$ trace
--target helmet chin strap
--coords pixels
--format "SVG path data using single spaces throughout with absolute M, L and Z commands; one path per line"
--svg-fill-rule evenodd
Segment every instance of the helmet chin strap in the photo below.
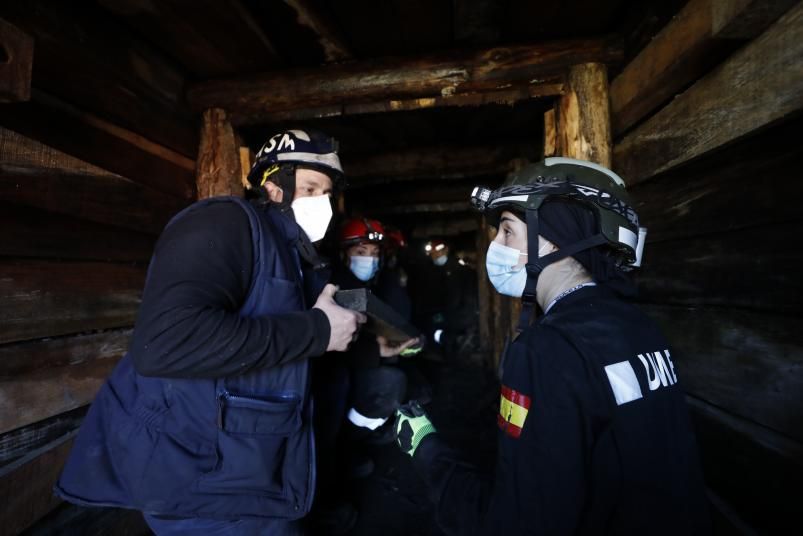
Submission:
M 541 273 L 547 266 L 567 257 L 572 256 L 582 251 L 607 243 L 605 236 L 601 232 L 538 258 L 539 242 L 539 225 L 538 208 L 526 210 L 526 221 L 528 233 L 528 261 L 525 267 L 527 274 L 527 278 L 522 296 L 522 308 L 517 329 L 519 333 L 526 329 L 534 316 L 533 312 L 537 304 L 536 297 L 536 290 L 538 279 Z

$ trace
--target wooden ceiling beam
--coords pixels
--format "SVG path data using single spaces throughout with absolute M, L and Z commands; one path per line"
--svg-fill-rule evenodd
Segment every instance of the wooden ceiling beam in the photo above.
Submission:
M 540 155 L 538 143 L 534 140 L 531 142 L 511 142 L 499 145 L 422 147 L 371 155 L 343 155 L 343 165 L 351 187 L 356 189 L 406 181 L 425 179 L 460 179 L 484 176 L 497 176 L 502 177 L 512 170 L 517 159 L 537 159 Z
M 803 3 L 799 3 L 761 35 L 734 54 L 726 61 L 625 137 L 614 149 L 614 168 L 630 185 L 640 182 L 739 140 L 767 126 L 789 117 L 803 109 L 803 7 Z
M 614 63 L 622 59 L 622 47 L 617 37 L 590 40 L 556 41 L 542 44 L 492 48 L 478 52 L 453 51 L 416 58 L 388 58 L 329 65 L 206 82 L 193 86 L 188 93 L 188 100 L 192 109 L 198 112 L 214 107 L 225 109 L 231 116 L 234 124 L 259 124 L 275 112 L 414 99 L 438 98 L 519 88 L 528 88 L 545 84 L 554 85 L 556 76 L 563 75 L 572 65 L 589 62 Z
M 352 59 L 353 55 L 340 33 L 312 4 L 309 0 L 284 0 L 284 2 L 296 12 L 297 17 L 297 21 L 300 25 L 310 29 L 316 35 L 317 39 L 323 50 L 327 62 L 334 62 Z
M 798 0 L 691 0 L 680 12 L 611 83 L 611 106 L 613 135 L 617 136 L 623 134 L 635 124 L 705 73 L 740 42 L 757 36 L 795 4 Z

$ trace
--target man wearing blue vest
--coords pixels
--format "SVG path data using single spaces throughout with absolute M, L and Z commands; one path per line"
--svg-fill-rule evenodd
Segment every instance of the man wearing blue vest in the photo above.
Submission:
M 310 510 L 315 488 L 315 457 L 309 382 L 309 359 L 331 351 L 345 351 L 365 317 L 336 305 L 332 297 L 337 287 L 316 285 L 313 270 L 319 263 L 312 243 L 324 237 L 332 214 L 330 195 L 343 178 L 335 141 L 319 133 L 292 129 L 271 137 L 260 150 L 249 176 L 251 202 L 235 197 L 212 198 L 193 204 L 170 221 L 155 247 L 130 348 L 98 394 L 86 418 L 55 490 L 61 497 L 76 504 L 140 509 L 156 534 L 302 534 L 300 519 Z

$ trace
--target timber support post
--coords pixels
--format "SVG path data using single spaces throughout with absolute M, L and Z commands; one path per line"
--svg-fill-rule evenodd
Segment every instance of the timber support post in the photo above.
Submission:
M 218 108 L 210 108 L 203 113 L 203 124 L 201 132 L 197 169 L 197 185 L 198 199 L 204 199 L 209 197 L 227 195 L 241 195 L 243 187 L 242 183 L 241 154 L 235 133 L 226 111 Z

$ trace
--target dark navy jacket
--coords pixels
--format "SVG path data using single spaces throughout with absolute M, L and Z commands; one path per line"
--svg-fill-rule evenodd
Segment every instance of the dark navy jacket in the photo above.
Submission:
M 66 500 L 85 505 L 135 508 L 153 514 L 224 519 L 252 517 L 300 518 L 309 511 L 315 488 L 315 467 L 307 359 L 290 360 L 268 368 L 256 368 L 244 374 L 215 379 L 201 379 L 146 377 L 137 372 L 130 354 L 123 358 L 100 390 L 84 422 L 55 491 Z M 298 256 L 291 244 L 298 233 L 297 225 L 271 208 L 257 208 L 238 198 L 216 198 L 193 204 L 174 218 L 168 227 L 193 212 L 219 202 L 240 204 L 250 221 L 253 265 L 250 290 L 238 314 L 246 319 L 305 310 L 302 276 Z
M 586 287 L 568 295 L 511 343 L 504 359 L 498 417 L 498 457 L 492 481 L 481 478 L 476 469 L 461 462 L 435 433 L 425 438 L 417 448 L 413 461 L 429 484 L 441 527 L 449 534 L 571 534 L 684 535 L 708 533 L 710 529 L 703 480 L 694 437 L 672 351 L 656 325 L 639 310 L 613 296 L 605 287 Z

